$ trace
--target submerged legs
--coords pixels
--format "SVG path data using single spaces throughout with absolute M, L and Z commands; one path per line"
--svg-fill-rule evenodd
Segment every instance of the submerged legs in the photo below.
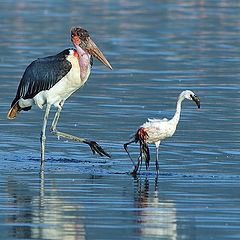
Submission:
M 139 167 L 140 163 L 142 164 L 142 159 L 143 157 L 141 153 L 140 154 L 138 158 L 138 162 L 137 167 L 135 164 L 135 167 L 132 173 L 132 174 L 136 175 L 137 172 Z
M 130 159 L 131 160 L 134 167 L 134 172 L 136 168 L 137 167 L 134 162 L 128 150 L 127 146 L 132 143 L 136 141 L 134 140 L 133 140 L 129 142 L 124 144 L 124 148 L 128 155 Z
M 129 142 L 124 144 L 124 148 L 128 155 L 130 159 L 131 160 L 134 167 L 134 169 L 131 173 L 135 175 L 136 175 L 137 172 L 139 167 L 140 163 L 142 164 L 143 154 L 142 147 L 140 144 L 140 153 L 138 158 L 138 162 L 137 165 L 136 165 L 129 152 L 127 146 L 132 143 L 136 142 L 137 141 L 133 140 Z
M 149 166 L 150 156 L 149 150 L 147 142 L 140 143 L 140 153 L 138 159 L 138 161 L 137 166 L 134 162 L 128 150 L 127 146 L 132 143 L 137 141 L 135 140 L 133 140 L 129 142 L 124 144 L 124 148 L 133 164 L 134 168 L 132 174 L 136 174 L 138 170 L 140 163 L 142 164 L 143 157 L 145 160 L 146 168 L 147 170 Z M 158 142 L 155 142 L 156 148 L 156 163 L 155 161 L 157 174 L 158 176 L 159 172 L 158 156 L 159 144 L 160 146 L 160 141 L 156 141 Z

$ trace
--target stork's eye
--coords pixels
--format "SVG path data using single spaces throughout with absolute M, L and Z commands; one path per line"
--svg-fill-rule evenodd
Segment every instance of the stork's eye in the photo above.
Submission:
M 86 41 L 89 36 L 88 32 L 86 30 L 82 29 L 78 29 L 77 32 L 77 34 L 82 41 Z
M 81 38 L 83 37 L 83 33 L 79 30 L 80 31 L 77 31 L 78 36 Z

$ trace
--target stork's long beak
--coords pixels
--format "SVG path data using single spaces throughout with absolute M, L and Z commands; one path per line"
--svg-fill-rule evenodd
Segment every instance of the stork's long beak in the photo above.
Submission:
M 112 70 L 112 68 L 110 64 L 107 60 L 103 54 L 93 41 L 89 37 L 87 44 L 86 49 L 90 54 L 96 58 L 106 66 L 110 69 Z
M 200 108 L 200 99 L 195 95 L 193 96 L 192 97 L 193 101 L 197 104 L 198 108 Z

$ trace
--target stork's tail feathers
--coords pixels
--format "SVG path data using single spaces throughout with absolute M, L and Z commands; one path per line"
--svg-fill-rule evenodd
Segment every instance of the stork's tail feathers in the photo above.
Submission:
M 19 112 L 23 110 L 23 111 L 27 111 L 30 110 L 32 106 L 25 107 L 23 108 L 19 106 L 19 101 L 15 102 L 15 100 L 14 100 L 10 109 L 7 115 L 8 120 L 9 119 L 13 119 L 16 118 L 16 117 Z
M 14 104 L 10 109 L 7 115 L 8 120 L 9 119 L 13 119 L 16 118 L 17 114 L 23 109 L 19 106 L 18 102 Z
M 146 169 L 148 169 L 150 160 L 150 154 L 148 145 L 146 141 L 146 139 L 148 136 L 147 132 L 143 129 L 145 128 L 140 128 L 137 132 L 135 136 L 135 140 L 136 144 L 139 140 L 140 145 L 140 154 L 141 158 L 143 156 L 145 160 Z

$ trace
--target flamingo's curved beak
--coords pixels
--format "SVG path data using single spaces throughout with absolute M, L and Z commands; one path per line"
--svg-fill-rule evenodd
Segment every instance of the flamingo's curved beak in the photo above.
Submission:
M 197 104 L 198 108 L 200 108 L 200 100 L 196 95 L 192 95 L 194 96 L 191 96 L 194 102 Z

